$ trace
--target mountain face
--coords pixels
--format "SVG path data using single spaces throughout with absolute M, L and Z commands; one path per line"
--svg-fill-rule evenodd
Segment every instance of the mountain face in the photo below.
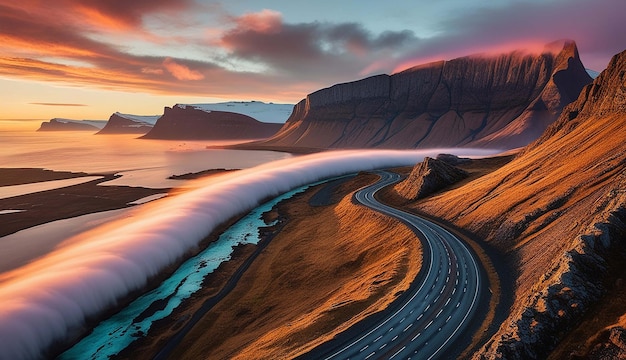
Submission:
M 95 132 L 99 130 L 103 125 L 104 121 L 96 120 L 75 120 L 55 118 L 47 122 L 42 122 L 41 127 L 36 131 L 90 131 Z
M 139 116 L 124 114 L 117 112 L 111 115 L 106 125 L 96 134 L 145 134 L 152 129 L 158 117 L 159 116 Z
M 164 113 L 158 120 L 152 130 L 142 137 L 148 139 L 206 140 L 251 139 L 266 138 L 274 134 L 281 128 L 282 124 L 268 123 L 262 123 L 249 116 L 232 112 L 206 110 L 192 106 L 176 105 L 171 108 L 165 107 Z
M 545 358 L 566 334 L 578 323 L 593 304 L 604 299 L 601 295 L 617 286 L 605 280 L 619 278 L 624 271 L 623 255 L 626 249 L 626 134 L 626 50 L 613 58 L 606 70 L 582 90 L 578 99 L 565 108 L 559 118 L 535 141 L 522 150 L 514 160 L 497 170 L 460 187 L 431 197 L 413 206 L 425 212 L 441 217 L 477 234 L 502 254 L 501 260 L 513 267 L 516 274 L 513 304 L 509 314 L 495 334 L 474 357 L 482 359 L 504 358 L 509 359 Z M 579 356 L 586 358 L 596 350 L 608 349 L 606 354 L 596 354 L 594 358 L 609 358 L 620 345 L 613 340 L 626 337 L 626 306 L 619 300 L 608 310 L 604 305 L 595 307 L 595 318 L 611 320 L 599 326 L 599 330 L 608 329 L 605 335 L 586 334 L 580 341 L 590 338 L 600 341 L 607 338 L 607 344 L 590 345 L 594 350 Z M 580 328 L 598 325 L 590 320 Z M 602 315 L 602 311 L 610 311 L 612 315 Z
M 467 177 L 469 175 L 465 171 L 447 163 L 446 161 L 434 159 L 426 156 L 423 161 L 416 166 L 405 180 L 394 186 L 394 190 L 403 198 L 411 201 L 419 199 L 438 191 Z
M 580 60 L 575 43 L 567 41 L 548 45 L 542 54 L 529 54 L 519 51 L 495 57 L 473 56 L 421 65 L 393 75 L 380 75 L 349 83 L 340 84 L 314 92 L 298 103 L 285 125 L 276 135 L 266 141 L 255 143 L 260 147 L 348 148 L 417 148 L 440 147 L 478 147 L 513 148 L 525 145 L 538 137 L 559 115 L 564 106 L 576 99 L 581 89 L 591 80 Z

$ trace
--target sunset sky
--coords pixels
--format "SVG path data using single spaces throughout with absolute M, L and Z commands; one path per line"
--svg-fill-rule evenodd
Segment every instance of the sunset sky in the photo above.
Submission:
M 420 63 L 478 53 L 525 47 L 537 48 L 556 39 L 569 38 L 577 42 L 585 67 L 599 71 L 605 68 L 612 55 L 626 48 L 624 25 L 626 0 L 499 0 L 450 0 L 432 1 L 378 0 L 258 1 L 246 0 L 220 1 L 190 0 L 0 0 L 0 60 L 1 118 L 8 119 L 61 117 L 79 119 L 106 119 L 115 111 L 144 115 L 161 114 L 163 107 L 179 103 L 215 102 L 233 100 L 253 100 L 294 103 L 316 89 L 380 73 L 391 73 Z

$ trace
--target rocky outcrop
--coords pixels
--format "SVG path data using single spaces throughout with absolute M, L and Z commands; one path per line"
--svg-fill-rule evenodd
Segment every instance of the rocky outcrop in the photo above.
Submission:
M 54 118 L 47 122 L 42 122 L 41 127 L 36 131 L 88 131 L 95 132 L 101 129 L 92 123 L 97 122 L 98 121 L 92 121 L 74 120 Z
M 257 139 L 266 138 L 276 133 L 283 124 L 263 123 L 249 116 L 237 113 L 222 111 L 203 110 L 192 106 L 176 105 L 172 108 L 166 107 L 163 115 L 158 120 L 152 130 L 142 137 L 148 139 L 171 139 L 204 140 L 251 139 Z
M 581 92 L 577 100 L 564 109 L 559 119 L 551 125 L 541 137 L 527 147 L 512 161 L 498 170 L 458 188 L 427 199 L 418 205 L 420 210 L 445 218 L 479 235 L 502 253 L 502 258 L 517 270 L 512 309 L 500 327 L 482 349 L 475 354 L 475 358 L 506 359 L 545 358 L 560 340 L 604 292 L 602 280 L 610 270 L 606 254 L 626 250 L 626 139 L 626 51 L 615 56 L 605 71 Z
M 153 118 L 155 119 L 158 117 L 146 116 L 135 116 L 123 114 L 117 112 L 112 114 L 104 128 L 96 134 L 145 134 L 153 128 L 154 124 Z
M 265 141 L 253 145 L 257 147 L 353 148 L 491 147 L 508 149 L 523 146 L 536 139 L 560 114 L 564 106 L 576 99 L 581 89 L 591 81 L 580 60 L 576 46 L 572 41 L 552 43 L 540 54 L 530 54 L 520 51 L 498 56 L 472 56 L 418 66 L 393 75 L 380 75 L 349 83 L 339 84 L 310 94 L 296 105 L 292 114 L 279 133 Z
M 444 161 L 426 157 L 423 162 L 417 164 L 406 179 L 394 186 L 394 190 L 398 195 L 407 200 L 412 201 L 423 198 L 463 179 L 467 177 L 468 173 L 463 170 L 453 166 Z
M 586 358 L 592 360 L 619 359 L 626 359 L 626 329 L 620 326 L 616 326 L 605 331 L 603 342 L 597 344 L 589 353 Z

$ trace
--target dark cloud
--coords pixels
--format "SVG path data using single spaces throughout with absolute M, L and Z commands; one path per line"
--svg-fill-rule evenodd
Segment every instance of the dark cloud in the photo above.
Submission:
M 410 31 L 392 32 L 388 31 L 378 35 L 372 33 L 357 23 L 323 23 L 319 22 L 292 24 L 282 22 L 282 19 L 276 19 L 275 14 L 267 14 L 266 18 L 254 17 L 254 26 L 250 26 L 249 22 L 237 19 L 237 27 L 228 31 L 222 36 L 220 45 L 229 50 L 229 56 L 244 60 L 262 63 L 274 71 L 304 78 L 337 77 L 347 80 L 345 75 L 356 76 L 373 62 L 385 57 L 390 60 L 407 50 L 419 39 Z M 262 26 L 269 22 L 273 26 Z

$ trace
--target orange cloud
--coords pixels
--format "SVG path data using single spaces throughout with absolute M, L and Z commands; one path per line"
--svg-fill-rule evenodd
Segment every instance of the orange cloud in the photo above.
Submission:
M 198 71 L 192 70 L 187 67 L 187 66 L 176 63 L 173 59 L 168 57 L 163 61 L 163 65 L 176 79 L 181 80 L 200 80 L 204 79 L 204 75 Z
M 281 12 L 265 9 L 260 12 L 254 13 L 247 13 L 235 19 L 236 22 L 239 28 L 260 33 L 270 34 L 280 31 L 283 22 Z

